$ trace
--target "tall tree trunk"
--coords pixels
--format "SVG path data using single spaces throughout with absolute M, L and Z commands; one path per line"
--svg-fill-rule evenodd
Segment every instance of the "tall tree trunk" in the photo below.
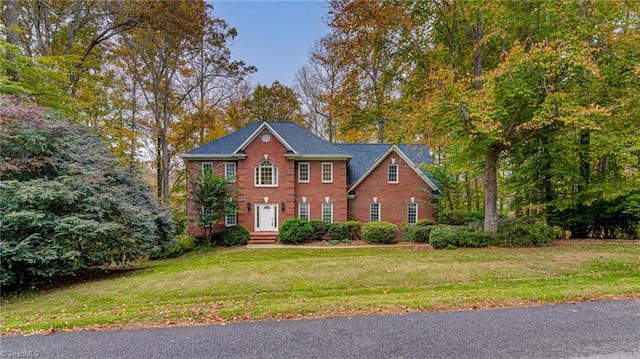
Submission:
M 497 172 L 498 160 L 501 150 L 499 144 L 494 144 L 488 148 L 486 155 L 486 161 L 484 171 L 485 206 L 484 226 L 484 230 L 493 234 L 497 233 L 497 195 L 498 191 L 497 180 Z
M 3 15 L 3 20 L 6 30 L 6 40 L 9 45 L 19 46 L 18 22 L 18 9 L 19 5 L 17 0 L 5 0 L 5 9 Z M 19 82 L 19 75 L 15 67 L 10 67 L 6 70 L 10 80 L 15 82 Z M 16 57 L 12 50 L 7 50 L 6 58 L 11 65 L 16 66 Z

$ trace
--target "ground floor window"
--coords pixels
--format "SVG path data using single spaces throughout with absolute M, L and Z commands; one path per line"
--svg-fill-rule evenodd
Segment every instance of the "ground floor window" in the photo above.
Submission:
M 310 219 L 309 208 L 309 203 L 299 203 L 298 213 L 298 217 L 301 219 L 308 220 Z
M 322 221 L 326 223 L 332 223 L 333 221 L 333 204 L 331 203 L 323 203 L 322 206 Z
M 375 222 L 380 221 L 380 204 L 378 203 L 371 203 L 370 208 L 370 222 Z
M 225 226 L 233 226 L 237 225 L 237 212 L 232 212 L 234 213 L 228 213 L 225 217 Z
M 408 204 L 407 213 L 407 222 L 411 224 L 415 224 L 417 222 L 418 214 L 418 208 L 417 203 L 410 203 Z

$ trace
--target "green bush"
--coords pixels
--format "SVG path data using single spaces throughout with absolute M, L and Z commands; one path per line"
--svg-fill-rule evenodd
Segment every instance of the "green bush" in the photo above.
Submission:
M 324 237 L 327 233 L 329 228 L 329 224 L 323 221 L 317 220 L 312 220 L 307 222 L 311 225 L 312 231 L 311 240 L 320 240 L 324 238 Z
M 406 233 L 406 240 L 412 242 L 421 242 L 425 243 L 429 242 L 429 235 L 431 231 L 436 226 L 419 226 L 415 225 L 410 227 Z
M 0 232 L 0 284 L 3 294 L 27 288 L 36 289 L 61 277 L 77 275 L 89 267 L 114 264 L 123 265 L 142 259 L 161 257 L 174 243 L 171 218 L 168 213 L 160 209 L 141 172 L 120 165 L 118 160 L 94 131 L 81 126 L 58 121 L 47 121 L 34 118 L 29 111 L 22 117 L 20 106 L 15 106 L 8 114 L 15 113 L 17 117 L 5 116 L 0 131 L 0 147 L 2 151 L 0 162 Z
M 328 239 L 331 241 L 338 241 L 349 240 L 349 228 L 345 223 L 335 222 L 330 224 L 328 231 Z
M 398 234 L 398 230 L 397 226 L 392 223 L 386 222 L 369 222 L 362 225 L 362 235 L 365 241 L 370 244 L 377 243 L 388 244 L 396 242 L 396 238 Z
M 538 223 L 532 223 L 519 219 L 506 220 L 499 226 L 497 238 L 500 243 L 507 246 L 533 246 L 551 242 L 555 237 L 556 235 L 552 227 L 548 227 Z
M 250 234 L 248 230 L 244 227 L 240 225 L 231 226 L 226 228 L 222 234 L 222 239 L 223 243 L 227 246 L 246 245 L 249 239 Z
M 484 213 L 477 211 L 469 211 L 455 210 L 443 209 L 439 211 L 439 223 L 442 224 L 458 226 L 461 225 L 465 225 L 474 222 L 482 222 L 484 219 Z
M 195 239 L 187 234 L 183 234 L 176 237 L 175 244 L 172 246 L 166 249 L 165 253 L 165 257 L 171 258 L 173 257 L 177 257 L 183 254 L 193 250 L 196 246 Z
M 285 244 L 297 244 L 302 243 L 311 239 L 313 234 L 314 230 L 310 221 L 305 220 L 296 218 L 291 218 L 284 221 L 280 228 L 279 232 L 280 236 L 280 241 Z
M 433 228 L 429 236 L 429 242 L 435 249 L 447 248 L 452 246 L 457 247 L 472 247 L 476 248 L 480 247 L 484 247 L 491 244 L 495 244 L 495 238 L 490 233 L 479 231 L 470 231 L 461 226 L 438 226 Z
M 360 234 L 361 224 L 360 222 L 354 220 L 350 220 L 350 221 L 345 222 L 345 224 L 348 228 L 349 232 L 349 240 L 353 240 L 361 238 Z
M 419 219 L 415 224 L 415 226 L 419 226 L 423 227 L 436 225 L 435 224 L 435 222 L 433 220 L 429 219 Z

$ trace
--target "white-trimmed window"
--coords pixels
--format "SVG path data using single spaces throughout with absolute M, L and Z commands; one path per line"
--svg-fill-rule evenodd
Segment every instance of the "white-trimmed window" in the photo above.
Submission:
M 255 186 L 269 186 L 273 187 L 278 186 L 278 168 L 273 166 L 271 162 L 267 160 L 263 160 L 259 166 L 255 167 Z
M 299 162 L 298 165 L 298 182 L 309 182 L 309 162 Z
M 301 203 L 299 203 L 298 208 L 298 218 L 306 220 L 309 220 L 310 218 L 309 207 L 310 209 L 309 203 L 305 202 Z
M 232 212 L 234 213 L 230 213 L 226 214 L 225 219 L 225 226 L 230 227 L 228 226 L 233 226 L 237 225 L 237 212 Z
M 371 203 L 370 206 L 370 222 L 375 222 L 380 221 L 380 204 L 378 203 Z
M 329 162 L 324 162 L 321 164 L 322 168 L 322 182 L 325 183 L 329 183 L 333 182 L 333 163 Z
M 210 162 L 203 162 L 201 165 L 201 173 L 209 172 L 213 171 L 213 164 Z
M 237 171 L 236 164 L 235 162 L 227 162 L 224 164 L 225 172 L 225 179 L 230 182 L 236 182 Z
M 418 204 L 416 203 L 408 203 L 407 212 L 407 222 L 410 224 L 414 224 L 417 222 L 418 214 Z
M 398 165 L 396 164 L 390 164 L 388 167 L 388 182 L 391 183 L 398 183 Z
M 333 204 L 331 203 L 322 203 L 322 221 L 326 223 L 332 223 L 333 221 Z

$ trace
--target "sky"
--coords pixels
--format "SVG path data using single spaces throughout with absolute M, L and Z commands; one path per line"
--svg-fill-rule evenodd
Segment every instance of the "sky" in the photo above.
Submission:
M 328 7 L 327 1 L 294 0 L 286 1 L 229 1 L 211 1 L 214 7 L 213 14 L 217 17 L 226 20 L 230 27 L 235 27 L 238 32 L 237 36 L 230 47 L 233 60 L 243 60 L 246 64 L 256 66 L 258 71 L 249 77 L 252 83 L 270 86 L 277 79 L 281 84 L 292 87 L 296 71 L 307 62 L 309 52 L 315 40 L 330 32 L 326 22 Z

